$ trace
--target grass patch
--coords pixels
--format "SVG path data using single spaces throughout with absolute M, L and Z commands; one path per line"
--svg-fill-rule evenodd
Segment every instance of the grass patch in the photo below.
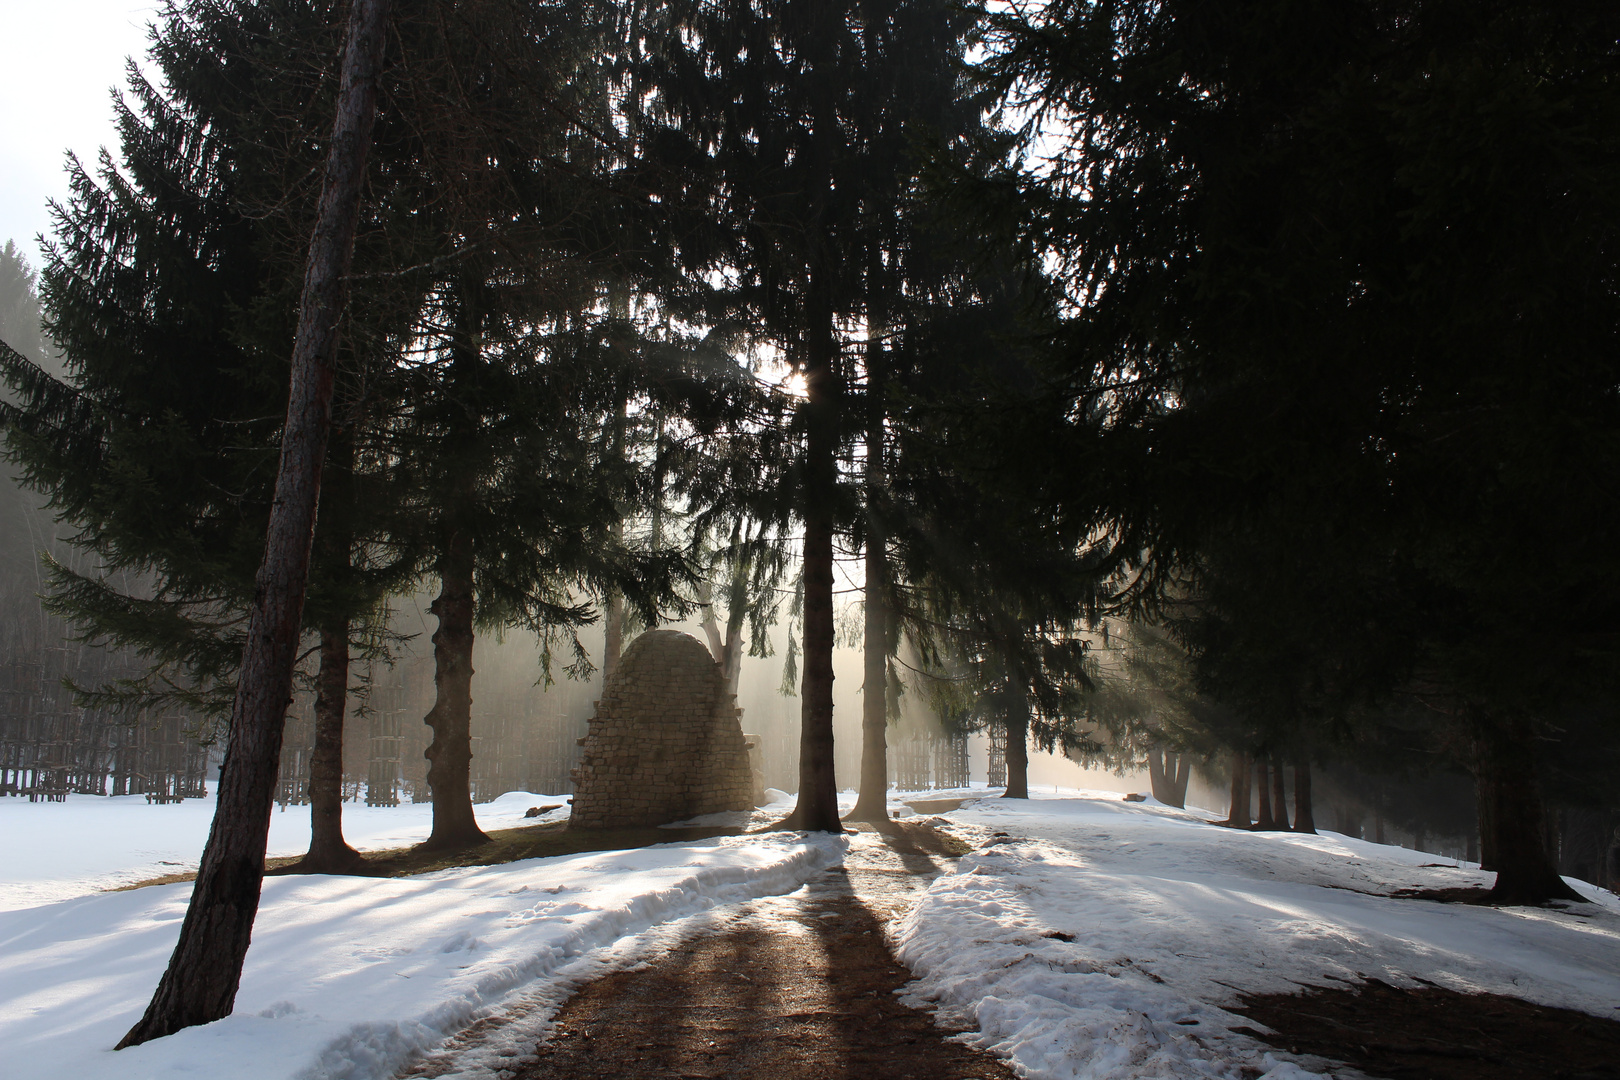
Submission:
M 488 831 L 490 842 L 459 850 L 422 852 L 413 847 L 364 852 L 365 863 L 351 876 L 374 877 L 402 877 L 460 867 L 502 864 L 521 860 L 596 851 L 620 850 L 739 834 L 742 829 L 721 827 L 671 828 L 652 827 L 569 831 L 565 821 Z M 157 876 L 107 890 L 120 891 L 196 880 L 194 870 Z M 282 876 L 301 861 L 302 855 L 266 859 L 266 876 Z

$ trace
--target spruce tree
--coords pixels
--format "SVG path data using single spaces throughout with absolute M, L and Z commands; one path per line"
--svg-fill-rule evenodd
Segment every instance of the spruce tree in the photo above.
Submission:
M 684 557 L 670 544 L 628 544 L 621 522 L 654 497 L 654 465 L 626 452 L 614 433 L 631 397 L 660 382 L 666 404 L 690 388 L 692 368 L 638 342 L 621 298 L 646 270 L 641 220 L 652 201 L 623 178 L 629 156 L 612 123 L 612 85 L 600 61 L 611 60 L 609 11 L 593 6 L 578 10 L 493 0 L 461 11 L 454 21 L 425 17 L 410 32 L 420 58 L 415 81 L 400 89 L 402 107 L 419 119 L 410 148 L 429 192 L 449 192 L 453 197 L 422 201 L 440 244 L 429 263 L 430 287 L 420 351 L 402 376 L 407 388 L 391 426 L 412 493 L 409 514 L 433 561 L 437 700 L 427 717 L 435 820 L 427 847 L 454 847 L 483 840 L 472 811 L 469 770 L 473 656 L 477 627 L 525 626 L 542 637 L 547 679 L 554 648 L 567 651 L 569 672 L 584 678 L 593 670 L 576 631 L 598 617 L 593 598 L 626 605 L 645 623 L 682 602 L 675 587 L 691 578 Z
M 786 826 L 821 830 L 838 828 L 832 764 L 833 543 L 840 531 L 868 539 L 872 649 L 866 695 L 862 817 L 881 818 L 887 659 L 894 636 L 884 612 L 886 542 L 879 512 L 861 514 L 862 492 L 841 478 L 853 441 L 869 441 L 867 496 L 881 499 L 886 389 L 897 373 L 884 367 L 919 298 L 937 299 L 952 270 L 918 254 L 923 215 L 915 209 L 921 149 L 932 138 L 950 140 L 980 122 L 957 67 L 968 25 L 959 11 L 931 0 L 852 5 L 785 1 L 649 5 L 645 15 L 647 73 L 642 85 L 655 92 L 643 120 L 652 159 L 680 163 L 684 179 L 667 200 L 674 218 L 693 221 L 677 248 L 680 265 L 707 284 L 706 322 L 737 327 L 755 342 L 778 349 L 805 388 L 793 422 L 800 447 L 793 471 L 792 507 L 805 529 L 799 805 Z
M 169 10 L 154 39 L 153 56 L 165 76 L 163 91 L 135 74 L 127 101 L 119 103 L 123 169 L 104 158 L 97 177 L 74 165 L 72 201 L 57 209 L 58 230 L 44 278 L 51 325 L 66 349 L 70 381 L 64 384 L 27 365 L 9 364 L 6 372 L 23 394 L 9 434 L 18 461 L 103 563 L 97 576 L 56 567 L 49 603 L 91 637 L 136 649 L 151 665 L 143 678 L 108 687 L 84 686 L 81 697 L 105 705 L 136 707 L 174 701 L 207 717 L 224 713 L 232 700 L 268 510 L 280 424 L 269 402 L 284 394 L 302 260 L 320 191 L 312 185 L 326 138 L 312 131 L 309 103 L 334 100 L 331 60 L 343 28 L 321 5 L 287 3 L 235 8 L 197 5 Z M 377 639 L 382 597 L 411 578 L 414 553 L 376 542 L 385 531 L 388 480 L 366 432 L 379 375 L 415 313 L 414 285 L 379 274 L 359 286 L 361 318 L 346 318 L 334 412 L 341 451 L 326 470 L 344 498 L 323 515 L 308 613 L 312 632 L 323 633 L 319 761 L 339 760 L 343 695 L 333 696 L 333 665 L 346 666 L 351 632 L 360 646 Z M 341 839 L 338 775 L 326 768 L 313 786 L 315 828 L 306 869 L 340 869 L 355 857 Z M 362 228 L 362 263 L 403 246 L 379 211 Z
M 375 111 L 377 77 L 383 58 L 389 0 L 359 0 L 351 11 L 319 216 L 312 237 L 293 354 L 291 383 L 276 488 L 232 712 L 226 760 L 222 767 L 216 815 L 174 954 L 143 1017 L 117 1045 L 120 1049 L 230 1015 L 258 904 L 285 710 L 295 666 L 336 366 L 337 341 Z
M 1336 634 L 1313 651 L 1326 661 L 1284 670 L 1360 672 L 1342 684 L 1412 695 L 1473 743 L 1483 829 L 1502 850 L 1495 896 L 1509 903 L 1569 895 L 1542 848 L 1531 752 L 1559 713 L 1612 699 L 1614 662 L 1602 627 L 1615 606 L 1614 563 L 1598 542 L 1616 519 L 1613 448 L 1597 433 L 1612 429 L 1614 295 L 1591 285 L 1613 276 L 1611 135 L 1619 106 L 1607 50 L 1617 28 L 1610 6 L 1513 0 L 1462 11 L 1449 3 L 1203 7 L 1194 4 L 1048 5 L 993 16 L 992 69 L 1047 116 L 1062 147 L 1044 173 L 976 187 L 986 201 L 1028 210 L 1029 235 L 1059 259 L 1079 308 L 1060 356 L 1073 384 L 1110 376 L 1115 386 L 1106 424 L 1065 424 L 1030 436 L 1102 468 L 1072 471 L 1053 486 L 1066 508 L 1101 529 L 1139 523 L 1159 582 L 1266 537 L 1244 561 L 1268 572 L 1231 578 L 1276 600 L 1269 619 L 1312 626 L 1311 597 L 1354 610 L 1373 594 L 1388 599 L 1374 635 Z M 1523 655 L 1514 628 L 1542 620 L 1550 605 L 1576 649 Z M 1266 622 L 1232 621 L 1254 641 Z

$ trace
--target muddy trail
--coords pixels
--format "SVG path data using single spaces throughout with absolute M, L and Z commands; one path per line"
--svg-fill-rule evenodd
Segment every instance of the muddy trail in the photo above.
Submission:
M 1351 1065 L 1366 1075 L 1391 1080 L 1620 1080 L 1620 1022 L 1492 994 L 1464 994 L 1437 986 L 1397 987 L 1374 978 L 1350 987 L 1312 987 L 1299 994 L 1246 995 L 1233 1011 L 1260 1022 L 1267 1030 L 1239 1026 L 1232 1029 L 1294 1054 L 1304 1053 Z
M 524 1080 L 648 1077 L 769 1080 L 806 1077 L 938 1080 L 1009 1079 L 1014 1075 L 995 1057 L 948 1040 L 929 1014 L 902 1004 L 894 992 L 911 977 L 889 952 L 882 925 L 899 916 L 962 849 L 953 840 L 923 826 L 897 826 L 881 835 L 865 829 L 854 841 L 844 866 L 828 869 L 793 896 L 742 906 L 730 926 L 688 942 L 642 970 L 615 974 L 584 987 L 558 1014 L 553 1039 L 537 1049 L 538 1059 L 513 1075 Z
M 792 894 L 735 905 L 717 924 L 636 967 L 590 981 L 569 998 L 552 1020 L 549 1039 L 528 1047 L 498 1075 L 516 1080 L 601 1080 L 650 1077 L 692 1080 L 806 1078 L 893 1080 L 1012 1080 L 1014 1075 L 1000 1059 L 949 1040 L 952 1031 L 937 1026 L 930 1014 L 903 1004 L 895 992 L 911 978 L 888 950 L 883 928 L 910 908 L 933 879 L 965 851 L 961 842 L 925 826 L 897 822 L 880 834 L 867 825 L 852 837 L 844 865 L 826 870 Z M 414 1076 L 432 1076 L 440 1070 L 418 1067 Z

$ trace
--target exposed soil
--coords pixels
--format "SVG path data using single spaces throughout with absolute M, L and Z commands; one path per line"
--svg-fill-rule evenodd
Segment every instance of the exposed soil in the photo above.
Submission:
M 1278 994 L 1246 996 L 1233 1010 L 1271 1029 L 1270 1033 L 1244 1027 L 1233 1029 L 1291 1053 L 1314 1055 L 1349 1064 L 1371 1076 L 1404 1080 L 1620 1080 L 1620 1021 L 1489 994 L 1464 994 L 1436 987 L 1398 988 L 1376 980 L 1345 988 L 1314 988 L 1300 995 Z
M 1477 906 L 1493 906 L 1495 896 L 1487 886 L 1462 886 L 1461 887 L 1407 888 L 1399 889 L 1390 894 L 1394 898 L 1423 900 L 1440 903 L 1472 905 Z
M 900 1003 L 894 992 L 911 978 L 887 949 L 883 923 L 904 911 L 948 859 L 964 853 L 962 844 L 923 825 L 901 821 L 855 839 L 845 865 L 822 873 L 804 892 L 756 906 L 740 905 L 737 917 L 719 932 L 695 938 L 644 968 L 605 977 L 583 987 L 557 1014 L 553 1035 L 514 1076 L 523 1080 L 582 1080 L 640 1078 L 784 1080 L 810 1078 L 877 1080 L 1011 1080 L 1014 1074 L 997 1058 L 948 1040 L 930 1015 Z
M 532 858 L 644 847 L 656 844 L 681 842 L 740 833 L 743 829 L 719 827 L 568 830 L 566 821 L 488 831 L 489 842 L 457 850 L 424 852 L 414 847 L 365 852 L 363 862 L 348 876 L 401 877 L 458 867 L 492 865 Z M 150 878 L 111 890 L 116 891 L 195 880 L 194 870 Z M 273 876 L 299 873 L 300 856 L 266 859 L 266 874 Z

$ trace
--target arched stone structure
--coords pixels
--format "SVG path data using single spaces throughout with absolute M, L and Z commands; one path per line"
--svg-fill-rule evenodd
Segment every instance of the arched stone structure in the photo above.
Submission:
M 585 752 L 575 771 L 571 828 L 606 828 L 660 825 L 705 813 L 751 809 L 753 781 L 748 742 L 741 731 L 738 708 L 722 673 L 704 645 L 692 636 L 673 630 L 650 630 L 626 648 L 596 707 L 585 738 L 579 741 Z

